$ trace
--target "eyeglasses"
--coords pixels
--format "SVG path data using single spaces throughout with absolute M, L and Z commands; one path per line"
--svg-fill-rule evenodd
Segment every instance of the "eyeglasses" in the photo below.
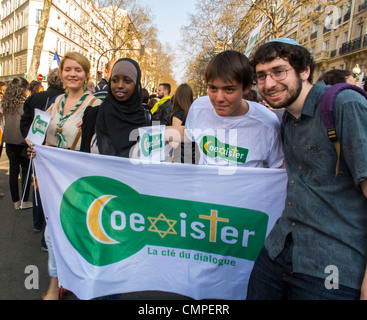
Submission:
M 287 72 L 293 69 L 293 67 L 289 69 L 284 69 L 280 68 L 275 70 L 268 73 L 262 72 L 257 73 L 254 78 L 255 78 L 255 81 L 259 84 L 264 84 L 266 81 L 267 76 L 270 75 L 271 78 L 276 81 L 281 81 L 286 79 L 287 77 Z

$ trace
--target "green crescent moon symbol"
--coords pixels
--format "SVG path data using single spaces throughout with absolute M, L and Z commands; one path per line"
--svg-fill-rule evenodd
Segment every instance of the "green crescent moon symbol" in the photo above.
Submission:
M 110 200 L 117 197 L 113 196 L 104 195 L 96 199 L 91 205 L 88 210 L 87 215 L 87 223 L 88 229 L 93 238 L 99 242 L 105 244 L 116 244 L 120 243 L 109 237 L 105 231 L 102 225 L 102 213 L 104 208 Z

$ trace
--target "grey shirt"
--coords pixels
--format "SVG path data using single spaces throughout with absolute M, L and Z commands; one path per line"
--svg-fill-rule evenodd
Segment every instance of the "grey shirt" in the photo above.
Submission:
M 339 284 L 360 290 L 366 266 L 367 236 L 367 201 L 359 186 L 360 182 L 367 178 L 367 106 L 366 99 L 352 90 L 345 90 L 338 95 L 334 107 L 333 116 L 344 157 L 341 158 L 340 168 L 344 174 L 337 177 L 335 172 L 337 157 L 334 145 L 327 137 L 327 131 L 319 112 L 323 95 L 328 86 L 318 82 L 311 90 L 306 100 L 301 117 L 297 120 L 290 115 L 284 129 L 284 142 L 285 160 L 289 179 L 284 212 L 267 238 L 265 246 L 271 258 L 275 259 L 283 248 L 287 234 L 291 233 L 294 241 L 293 258 L 293 271 L 325 279 L 330 273 L 325 270 L 328 266 L 337 266 L 339 273 Z

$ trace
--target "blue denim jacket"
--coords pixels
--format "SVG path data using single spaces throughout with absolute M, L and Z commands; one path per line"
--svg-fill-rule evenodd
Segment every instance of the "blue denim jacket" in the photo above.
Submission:
M 365 98 L 351 90 L 346 90 L 338 94 L 334 108 L 333 116 L 343 154 L 340 165 L 343 175 L 336 177 L 335 172 L 337 157 L 334 145 L 328 138 L 326 128 L 320 116 L 320 108 L 322 97 L 328 87 L 321 83 L 316 83 L 308 95 L 300 119 L 296 119 L 290 115 L 284 129 L 284 146 L 285 160 L 289 179 L 288 183 L 285 210 L 266 240 L 265 246 L 271 258 L 275 259 L 283 248 L 287 234 L 291 232 L 294 241 L 293 258 L 293 271 L 325 279 L 329 274 L 324 269 L 329 266 L 337 266 L 339 273 L 339 284 L 360 290 L 366 266 L 367 248 L 367 201 L 359 186 L 360 182 L 367 178 L 367 104 Z

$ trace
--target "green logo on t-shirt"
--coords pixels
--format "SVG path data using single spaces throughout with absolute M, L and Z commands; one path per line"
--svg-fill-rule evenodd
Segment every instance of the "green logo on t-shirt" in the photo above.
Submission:
M 247 158 L 249 150 L 244 148 L 229 145 L 222 142 L 213 136 L 204 136 L 200 143 L 200 147 L 207 156 L 213 158 L 221 158 L 231 162 L 242 163 L 246 163 Z

